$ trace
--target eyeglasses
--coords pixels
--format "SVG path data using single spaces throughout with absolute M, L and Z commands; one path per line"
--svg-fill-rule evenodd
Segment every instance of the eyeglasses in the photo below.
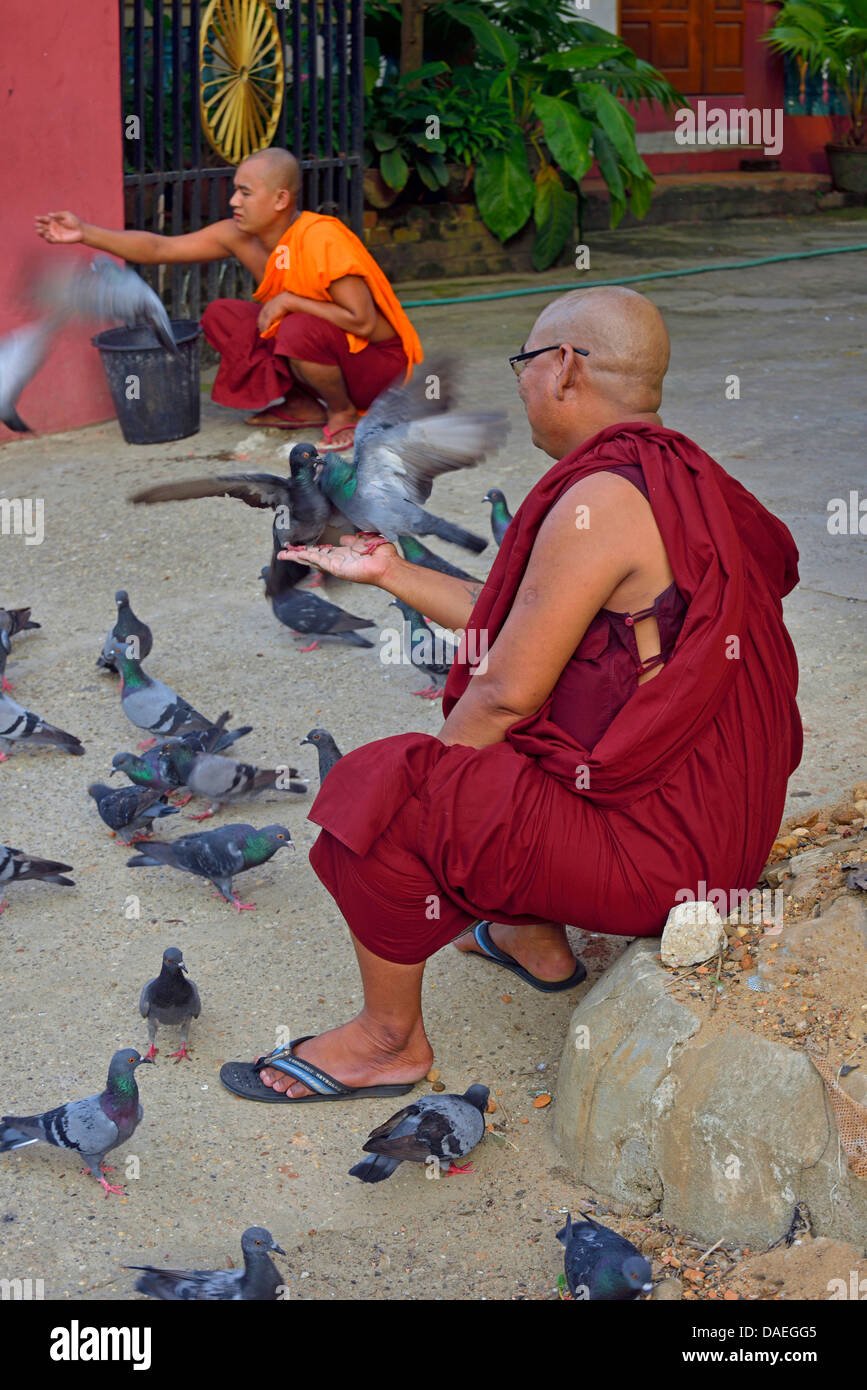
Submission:
M 523 370 L 523 365 L 519 365 L 543 353 L 554 350 L 558 350 L 564 344 L 556 344 L 550 346 L 534 350 L 527 352 L 523 352 L 510 357 L 508 360 L 516 376 L 520 377 Z M 573 351 L 582 355 L 590 355 L 589 350 L 578 348 L 573 346 Z

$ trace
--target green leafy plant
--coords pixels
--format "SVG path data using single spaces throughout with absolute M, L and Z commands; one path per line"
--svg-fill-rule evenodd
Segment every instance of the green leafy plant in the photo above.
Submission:
M 424 186 L 433 191 L 447 186 L 448 176 L 444 156 L 446 145 L 441 136 L 432 134 L 431 116 L 438 112 L 439 96 L 432 79 L 448 71 L 447 63 L 433 62 L 387 85 L 373 85 L 366 97 L 365 136 L 368 167 L 377 167 L 384 182 L 395 191 L 402 191 L 414 169 Z
M 859 147 L 867 141 L 867 0 L 811 0 L 807 2 L 788 0 L 781 8 L 773 26 L 763 37 L 773 50 L 803 63 L 814 72 L 827 72 L 828 80 L 842 93 L 848 109 L 849 128 L 846 133 L 844 143 Z

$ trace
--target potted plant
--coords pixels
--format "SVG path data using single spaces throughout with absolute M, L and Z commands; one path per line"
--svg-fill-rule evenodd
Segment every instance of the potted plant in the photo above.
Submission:
M 841 191 L 867 193 L 867 0 L 785 0 L 772 28 L 763 37 L 773 50 L 800 61 L 815 72 L 823 72 L 844 98 L 847 106 L 846 129 L 843 140 L 825 145 L 834 187 Z

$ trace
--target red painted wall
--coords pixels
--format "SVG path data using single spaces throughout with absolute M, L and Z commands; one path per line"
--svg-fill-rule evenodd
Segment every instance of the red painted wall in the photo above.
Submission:
M 24 296 L 29 277 L 40 268 L 93 257 L 91 249 L 48 245 L 34 234 L 34 215 L 67 208 L 95 224 L 123 227 L 123 208 L 118 11 L 117 0 L 75 0 L 74 4 L 41 5 L 30 0 L 3 0 L 0 54 L 0 164 L 4 192 L 0 209 L 0 335 L 32 318 Z M 98 354 L 88 340 L 98 325 L 65 329 L 37 376 L 21 396 L 19 409 L 23 419 L 38 433 L 64 430 L 112 417 L 114 413 Z M 1 441 L 24 438 L 0 427 Z

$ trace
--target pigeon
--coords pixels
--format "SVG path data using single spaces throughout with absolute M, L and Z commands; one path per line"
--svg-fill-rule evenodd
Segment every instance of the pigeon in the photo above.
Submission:
M 121 677 L 121 700 L 123 709 L 130 721 L 138 727 L 156 734 L 169 735 L 193 729 L 214 731 L 218 726 L 196 710 L 173 690 L 157 679 L 149 677 L 137 659 L 128 654 L 127 648 L 114 641 L 106 644 L 104 655 L 115 663 Z
M 261 572 L 275 617 L 290 630 L 312 637 L 310 644 L 298 650 L 308 652 L 317 648 L 319 638 L 332 638 L 352 645 L 369 648 L 374 645 L 371 641 L 359 635 L 356 629 L 376 627 L 374 622 L 350 614 L 335 604 L 305 589 L 298 589 L 292 583 L 274 592 L 275 577 L 280 584 L 279 574 L 273 561 L 270 569 L 266 567 Z M 280 560 L 279 564 L 290 564 L 306 573 L 308 568 Z
M 152 648 L 152 632 L 149 626 L 136 617 L 131 608 L 127 591 L 119 589 L 115 595 L 118 612 L 115 622 L 106 639 L 102 653 L 96 663 L 97 667 L 114 672 L 118 671 L 113 658 L 107 655 L 108 649 L 114 642 L 127 646 L 128 654 L 142 661 L 149 655 Z
M 44 319 L 17 329 L 0 339 L 0 419 L 10 430 L 21 433 L 30 432 L 30 428 L 17 413 L 16 404 L 25 387 L 36 374 L 44 361 L 55 329 L 53 321 Z
M 401 534 L 433 535 L 479 554 L 487 545 L 480 537 L 424 509 L 437 475 L 476 465 L 494 449 L 507 431 L 505 412 L 460 412 L 449 409 L 452 366 L 446 359 L 425 363 L 425 374 L 416 371 L 407 383 L 389 387 L 378 396 L 356 428 L 354 454 L 351 462 L 332 451 L 326 452 L 318 479 L 319 487 L 339 511 L 349 518 L 359 531 L 395 542 Z M 434 377 L 440 384 L 439 398 L 429 400 L 427 383 Z
M 152 330 L 159 344 L 175 358 L 179 355 L 167 312 L 158 295 L 135 271 L 104 256 L 97 256 L 86 266 L 44 276 L 36 291 L 37 304 L 62 318 L 72 317 L 105 320 L 129 326 L 147 326 Z
M 317 451 L 311 443 L 293 446 L 289 455 L 290 476 L 286 477 L 263 473 L 248 473 L 176 480 L 142 489 L 131 496 L 130 500 L 137 504 L 222 496 L 233 497 L 254 508 L 275 510 L 273 533 L 276 549 L 290 544 L 313 544 L 332 528 L 336 538 L 353 528 L 346 518 L 339 514 L 320 490 L 314 476 L 314 466 L 322 462 Z
M 10 640 L 13 636 L 23 631 L 41 628 L 41 624 L 30 620 L 31 608 L 7 609 L 0 607 L 0 630 L 4 631 Z M 10 691 L 14 688 L 5 676 L 5 666 L 7 658 L 7 651 L 4 645 L 0 650 L 0 691 Z
M 4 693 L 0 693 L 0 762 L 6 760 L 8 751 L 16 742 L 26 742 L 35 746 L 57 746 L 72 755 L 82 755 L 85 750 L 80 740 L 75 736 L 47 723 L 36 714 L 24 708 Z M 0 627 L 0 671 L 5 671 L 5 660 L 10 648 L 9 633 Z
M 74 880 L 64 876 L 66 872 L 72 872 L 72 865 L 28 856 L 23 851 L 0 844 L 0 884 L 21 880 L 33 879 L 68 886 L 74 886 Z M 5 902 L 0 900 L 0 913 L 9 905 Z
M 618 1233 L 586 1216 L 580 1225 L 573 1225 L 571 1215 L 567 1214 L 566 1224 L 556 1235 L 565 1248 L 564 1260 L 566 1280 L 573 1299 L 601 1301 L 633 1301 L 651 1290 L 652 1269 L 649 1263 L 632 1243 Z
M 242 1234 L 241 1243 L 244 1260 L 244 1269 L 209 1271 L 189 1271 L 146 1266 L 125 1266 L 130 1269 L 143 1271 L 143 1276 L 136 1282 L 135 1289 L 154 1298 L 169 1301 L 275 1301 L 281 1298 L 285 1285 L 279 1271 L 269 1257 L 269 1252 L 286 1254 L 264 1227 L 250 1227 Z
M 142 1117 L 135 1075 L 136 1067 L 149 1061 L 132 1048 L 118 1050 L 111 1059 L 106 1087 L 102 1093 L 62 1105 L 43 1114 L 25 1117 L 0 1116 L 0 1154 L 39 1141 L 79 1153 L 87 1165 L 87 1169 L 99 1182 L 106 1194 L 125 1195 L 123 1187 L 109 1184 L 101 1171 L 106 1154 L 132 1137 Z
M 326 728 L 317 727 L 310 730 L 306 736 L 300 741 L 300 745 L 313 744 L 317 748 L 319 767 L 320 787 L 328 773 L 335 764 L 343 756 L 332 735 Z
M 495 489 L 490 489 L 481 500 L 492 503 L 491 516 L 491 524 L 493 536 L 499 548 L 501 544 L 507 529 L 513 517 L 508 510 L 505 497 L 502 491 Z
M 170 1056 L 176 1058 L 175 1065 L 188 1056 L 187 1039 L 191 1019 L 198 1018 L 201 1010 L 201 1001 L 195 984 L 185 977 L 188 973 L 180 948 L 170 947 L 164 950 L 160 974 L 143 986 L 139 1002 L 139 1012 L 147 1021 L 150 1046 L 145 1058 L 151 1061 L 158 1052 L 155 1041 L 159 1024 L 174 1026 L 180 1024 L 181 1048 Z
M 150 838 L 153 821 L 178 812 L 178 807 L 169 806 L 158 789 L 144 789 L 134 786 L 113 789 L 100 782 L 88 785 L 87 792 L 94 800 L 101 819 L 112 831 L 118 834 L 118 844 L 129 845 L 135 841 Z M 130 838 L 120 839 L 120 831 L 127 831 Z M 145 833 L 145 827 L 150 827 Z
M 172 769 L 163 762 L 165 745 L 160 744 L 157 748 L 148 749 L 141 757 L 126 750 L 113 756 L 111 777 L 119 771 L 124 773 L 136 788 L 146 790 L 150 789 L 161 794 L 170 793 L 181 786 Z
M 426 567 L 456 578 L 475 583 L 480 582 L 464 571 L 436 554 L 414 537 L 409 535 L 401 535 L 398 539 L 404 557 L 408 562 Z
M 400 599 L 393 599 L 388 606 L 396 606 L 401 610 L 404 620 L 404 641 L 412 665 L 421 672 L 427 673 L 431 678 L 431 682 L 427 687 L 411 693 L 433 700 L 441 697 L 445 682 L 458 650 L 454 644 L 439 636 L 420 613 Z
M 485 1133 L 485 1113 L 490 1093 L 487 1087 L 475 1084 L 462 1095 L 445 1093 L 425 1096 L 398 1112 L 370 1133 L 362 1150 L 375 1156 L 361 1161 L 348 1171 L 365 1183 L 377 1183 L 389 1178 L 403 1160 L 424 1163 L 436 1160 L 438 1173 L 440 1163 L 447 1163 L 446 1175 L 472 1171 L 471 1165 L 461 1168 L 453 1164 L 453 1160 L 464 1157 L 479 1144 Z
M 290 767 L 264 770 L 214 754 L 205 752 L 195 753 L 179 742 L 174 744 L 163 744 L 160 750 L 160 767 L 165 768 L 178 777 L 180 786 L 187 788 L 192 795 L 208 799 L 211 804 L 204 813 L 191 819 L 203 820 L 210 818 L 227 802 L 249 797 L 262 790 L 269 788 L 305 794 L 309 785 L 308 780 L 291 780 L 298 777 L 298 770 Z
M 270 825 L 258 830 L 246 823 L 235 823 L 212 830 L 183 836 L 171 842 L 152 841 L 147 848 L 127 861 L 127 867 L 164 865 L 208 879 L 218 890 L 218 895 L 241 911 L 254 909 L 255 904 L 242 904 L 232 888 L 233 875 L 266 863 L 281 847 L 294 846 L 288 829 L 279 825 Z

